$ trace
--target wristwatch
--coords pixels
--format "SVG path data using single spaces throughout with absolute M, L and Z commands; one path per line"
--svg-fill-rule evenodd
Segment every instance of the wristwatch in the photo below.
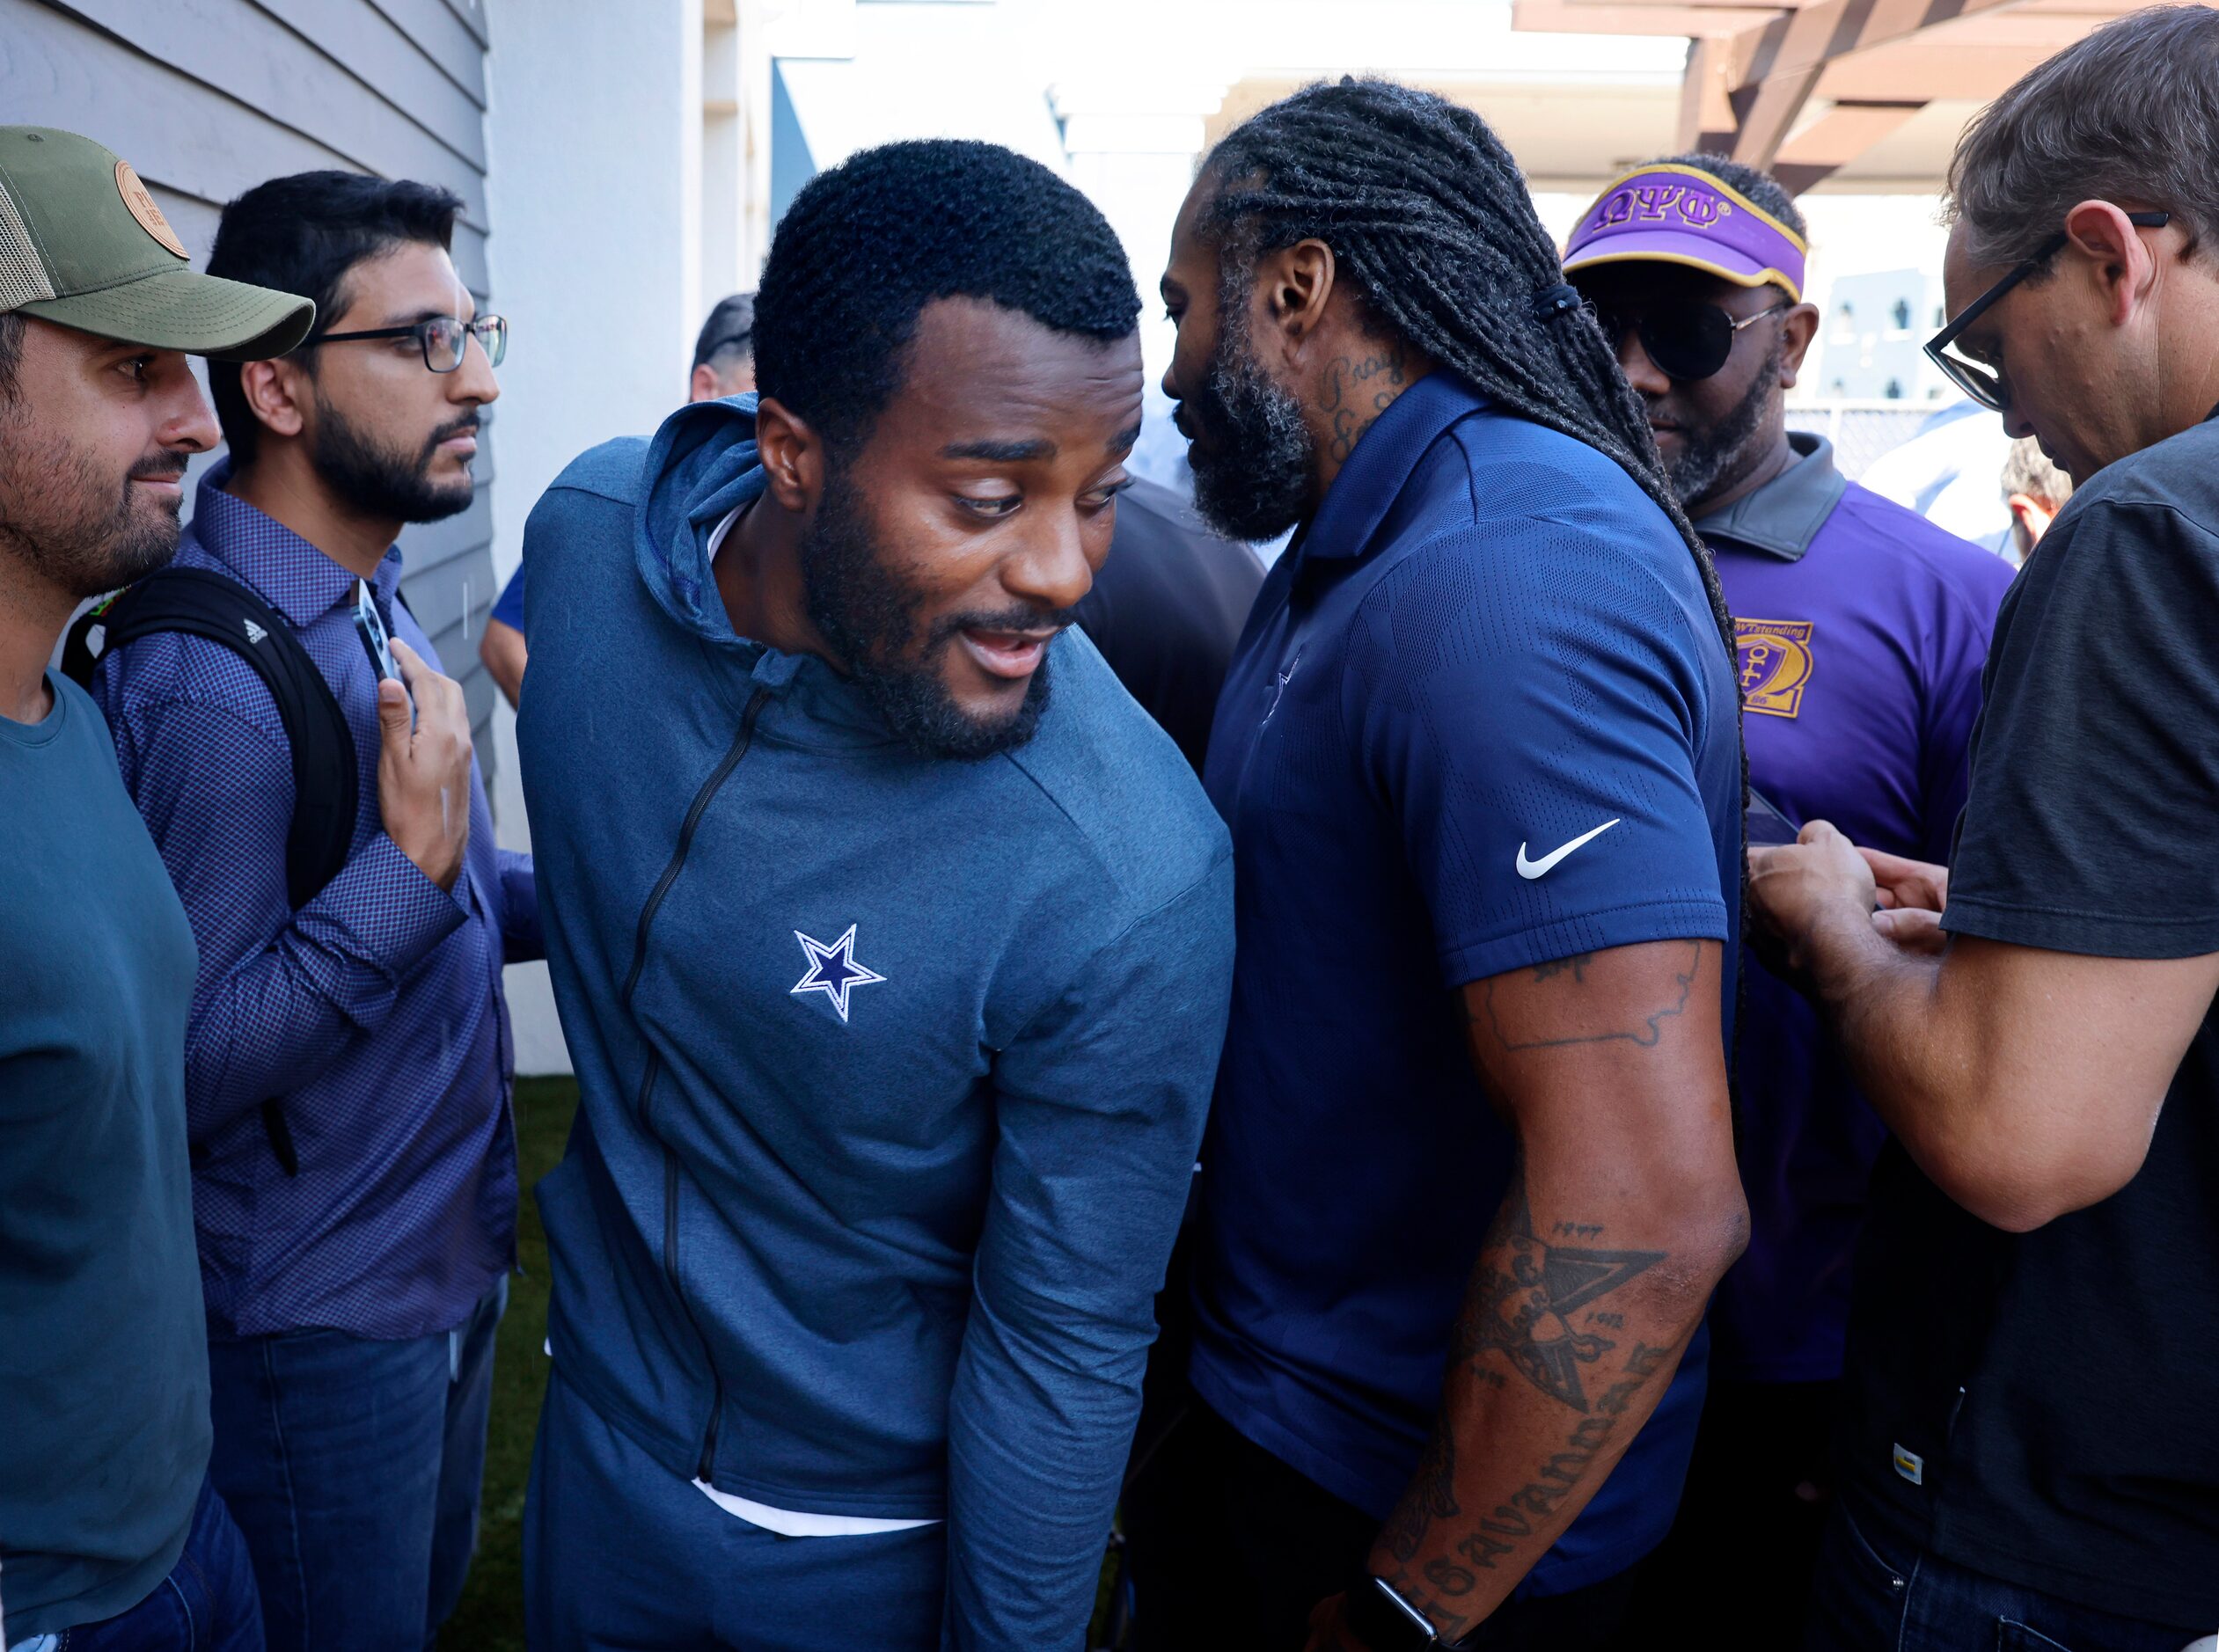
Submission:
M 1387 1581 L 1366 1570 L 1351 1585 L 1344 1596 L 1344 1621 L 1370 1652 L 1416 1652 L 1421 1648 L 1447 1648 L 1460 1643 L 1441 1641 L 1435 1627 Z

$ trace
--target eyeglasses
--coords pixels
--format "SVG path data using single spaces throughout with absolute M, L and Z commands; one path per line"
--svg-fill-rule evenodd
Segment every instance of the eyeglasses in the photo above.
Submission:
M 2008 385 L 2002 374 L 1994 368 L 1961 353 L 1950 354 L 1961 333 L 2023 281 L 2047 263 L 2069 239 L 2068 233 L 2060 230 L 1982 294 L 1924 345 L 1924 354 L 1977 405 L 2000 413 L 2009 399 Z M 2142 228 L 2162 228 L 2171 221 L 2168 211 L 2127 213 L 2127 222 Z
M 470 338 L 476 337 L 491 367 L 498 368 L 504 359 L 509 324 L 502 315 L 483 315 L 466 324 L 453 317 L 435 317 L 409 325 L 321 334 L 304 340 L 300 348 L 332 342 L 358 341 L 412 337 L 417 339 L 427 369 L 436 374 L 450 373 L 461 368 Z
M 1746 318 L 1736 318 L 1717 305 L 1697 301 L 1659 306 L 1630 318 L 1612 311 L 1598 311 L 1598 320 L 1615 347 L 1620 346 L 1629 331 L 1637 336 L 1651 362 L 1673 380 L 1684 382 L 1705 379 L 1721 371 L 1731 355 L 1738 333 L 1758 321 L 1793 307 L 1784 300 Z

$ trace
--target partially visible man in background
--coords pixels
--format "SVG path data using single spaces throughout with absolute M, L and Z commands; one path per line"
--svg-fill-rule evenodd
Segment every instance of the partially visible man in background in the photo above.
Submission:
M 210 373 L 230 459 L 202 478 L 179 560 L 267 605 L 245 634 L 290 632 L 344 721 L 355 803 L 340 864 L 304 879 L 290 854 L 296 811 L 328 803 L 300 783 L 304 731 L 289 727 L 270 687 L 234 647 L 182 631 L 157 631 L 107 650 L 93 684 L 114 732 L 122 772 L 182 898 L 200 947 L 185 1066 L 198 1233 L 210 1335 L 215 1476 L 253 1550 L 273 1648 L 384 1651 L 428 1641 L 458 1597 L 473 1542 L 496 1327 L 515 1253 L 516 1164 L 502 964 L 538 952 L 530 859 L 496 850 L 460 691 L 397 594 L 401 526 L 451 515 L 470 505 L 480 410 L 494 399 L 505 324 L 476 312 L 447 252 L 458 200 L 437 186 L 329 171 L 270 180 L 224 208 L 210 268 L 316 299 L 319 326 L 291 355 Z M 363 588 L 406 681 L 381 680 L 356 627 Z
M 1752 858 L 1752 906 L 1809 980 L 1891 1137 L 1873 1181 L 1847 1346 L 1842 1494 L 1816 1578 L 1810 1646 L 1866 1652 L 2025 1646 L 2180 1652 L 2219 1624 L 2219 1424 L 2205 1378 L 2219 1331 L 2219 10 L 2144 10 L 2102 27 L 2020 79 L 1968 127 L 1950 168 L 1945 325 L 1928 353 L 2014 436 L 2037 435 L 2078 490 L 2004 603 L 1995 632 L 1966 808 L 1944 894 L 1940 872 L 1856 849 L 1825 822 Z
M 2002 471 L 2000 486 L 2010 519 L 2014 566 L 2023 566 L 2073 493 L 2073 480 L 2051 462 L 2035 437 L 2026 436 L 2015 441 Z
M 1686 155 L 1639 166 L 1602 192 L 1572 232 L 1564 268 L 1594 308 L 1644 403 L 1672 485 L 1711 551 L 1735 620 L 1750 784 L 1795 820 L 1827 817 L 1875 847 L 1930 861 L 1944 861 L 1970 779 L 1966 757 L 1988 635 L 2012 573 L 2003 560 L 1842 477 L 1824 438 L 1786 430 L 1784 408 L 1820 318 L 1805 300 L 1805 227 L 1792 198 L 1772 176 L 1715 155 Z M 1833 1486 L 1832 1435 L 1854 1253 L 1868 1179 L 1886 1132 L 1824 1037 L 1814 1009 L 1786 981 L 1748 969 L 1738 1071 L 1738 1156 L 1750 1210 L 1751 1243 L 1713 1299 L 1711 1382 L 1679 1520 L 1651 1579 L 1662 1619 L 1701 1621 L 1726 1645 L 1786 1646 L 1799 1629 Z
M 755 385 L 753 344 L 755 294 L 745 292 L 728 296 L 714 307 L 696 338 L 686 400 L 689 405 L 753 391 Z M 521 563 L 490 610 L 480 647 L 480 657 L 512 708 L 517 705 L 529 653 L 525 632 L 525 572 Z
M 133 169 L 102 147 L 65 131 L 0 127 L 0 836 L 7 858 L 0 885 L 0 1645 L 50 1651 L 63 1639 L 121 1652 L 256 1652 L 264 1643 L 253 1578 L 239 1533 L 209 1481 L 208 1356 L 194 1237 L 184 1057 L 194 938 L 147 832 L 118 778 L 114 747 L 92 701 L 47 664 L 77 605 L 158 569 L 174 552 L 187 460 L 219 439 L 184 353 L 249 358 L 289 350 L 314 320 L 304 299 L 200 275 Z
M 1169 487 L 1134 476 L 1122 493 L 1109 558 L 1073 611 L 1075 621 L 1098 648 L 1124 688 L 1175 742 L 1198 774 L 1201 771 L 1219 695 L 1243 625 L 1263 580 L 1265 567 L 1252 549 L 1211 529 L 1190 503 Z

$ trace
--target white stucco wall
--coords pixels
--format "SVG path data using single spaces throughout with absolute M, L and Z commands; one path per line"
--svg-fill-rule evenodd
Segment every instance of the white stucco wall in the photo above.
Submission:
M 701 0 L 608 4 L 603 0 L 489 0 L 487 149 L 492 289 L 513 330 L 494 424 L 494 559 L 503 582 L 518 565 L 529 509 L 561 468 L 580 451 L 611 436 L 651 431 L 683 398 L 692 346 L 700 318 Z M 570 1071 L 542 963 L 507 971 L 520 1073 Z M 496 828 L 504 846 L 530 847 L 511 715 L 504 705 L 494 714 Z

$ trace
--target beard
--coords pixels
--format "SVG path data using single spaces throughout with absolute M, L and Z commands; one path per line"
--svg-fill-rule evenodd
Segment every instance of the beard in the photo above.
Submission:
M 418 524 L 441 520 L 467 509 L 474 495 L 474 480 L 466 474 L 457 482 L 435 482 L 428 474 L 439 444 L 450 437 L 478 430 L 480 420 L 473 411 L 439 427 L 412 454 L 384 443 L 319 396 L 317 420 L 309 456 L 316 472 L 347 507 L 360 515 Z
M 848 673 L 897 735 L 924 756 L 977 760 L 1014 749 L 1031 739 L 1049 701 L 1049 662 L 1044 653 L 1016 710 L 999 719 L 982 720 L 963 710 L 937 667 L 952 640 L 963 629 L 1031 628 L 1069 622 L 1068 610 L 1048 615 L 1033 609 L 945 615 L 919 633 L 919 616 L 926 596 L 901 579 L 871 528 L 859 496 L 835 468 L 800 551 L 807 612 L 811 621 L 845 662 Z
M 1692 511 L 1732 478 L 1727 474 L 1743 461 L 1744 450 L 1764 418 L 1772 387 L 1776 384 L 1783 355 L 1776 342 L 1740 402 L 1716 424 L 1703 431 L 1682 430 L 1681 452 L 1666 466 L 1666 480 L 1683 508 Z
M 77 601 L 96 597 L 142 579 L 170 562 L 179 541 L 179 501 L 137 494 L 133 479 L 176 480 L 187 471 L 187 456 L 160 449 L 144 457 L 121 478 L 106 473 L 95 457 L 55 435 L 40 435 L 34 420 L 17 413 L 0 421 L 0 550 L 11 551 L 30 573 Z
M 1268 377 L 1255 360 L 1248 334 L 1246 279 L 1231 283 L 1219 301 L 1223 329 L 1210 363 L 1189 402 L 1189 424 L 1215 445 L 1208 451 L 1197 445 L 1190 449 L 1197 508 L 1210 525 L 1227 537 L 1252 543 L 1272 539 L 1298 523 L 1308 507 L 1315 462 L 1315 445 L 1298 400 Z

